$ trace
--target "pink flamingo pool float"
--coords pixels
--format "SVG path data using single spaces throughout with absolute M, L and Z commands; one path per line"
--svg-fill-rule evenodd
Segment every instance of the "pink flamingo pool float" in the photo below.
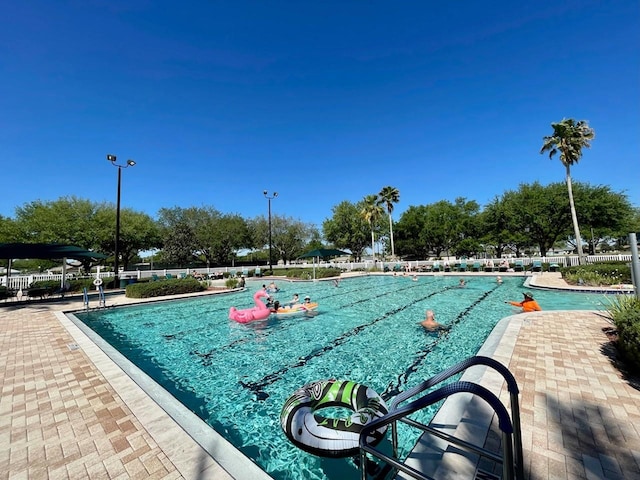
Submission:
M 229 313 L 229 318 L 239 323 L 248 323 L 252 321 L 267 319 L 271 313 L 267 306 L 261 299 L 263 297 L 268 297 L 268 294 L 262 290 L 260 290 L 254 294 L 253 298 L 256 306 L 252 308 L 239 310 L 235 307 L 231 307 Z

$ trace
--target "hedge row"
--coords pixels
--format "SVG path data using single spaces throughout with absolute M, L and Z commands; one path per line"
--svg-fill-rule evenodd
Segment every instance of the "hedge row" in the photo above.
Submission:
M 308 280 L 314 278 L 313 268 L 309 268 L 295 267 L 296 268 L 279 269 L 273 273 L 279 276 L 285 275 L 288 278 Z M 338 268 L 328 267 L 320 267 L 315 269 L 315 278 L 318 279 L 322 278 L 339 277 L 341 274 L 342 270 Z
M 198 292 L 206 290 L 207 285 L 191 277 L 181 279 L 171 279 L 152 282 L 137 283 L 126 285 L 126 297 L 133 298 L 148 298 L 179 294 Z
M 96 289 L 93 284 L 94 278 L 83 278 L 77 279 L 71 278 L 67 278 L 66 282 L 69 287 L 66 292 L 77 293 L 82 292 L 85 287 L 89 291 Z M 47 280 L 45 281 L 37 281 L 28 287 L 31 288 L 45 288 L 48 292 L 53 293 L 60 289 L 60 280 Z M 113 277 L 102 278 L 104 286 L 108 285 L 114 281 Z
M 577 284 L 581 283 L 594 286 L 606 285 L 631 284 L 631 269 L 628 263 L 622 262 L 610 262 L 608 263 L 600 263 L 566 267 L 561 268 L 561 273 L 564 280 L 571 284 Z

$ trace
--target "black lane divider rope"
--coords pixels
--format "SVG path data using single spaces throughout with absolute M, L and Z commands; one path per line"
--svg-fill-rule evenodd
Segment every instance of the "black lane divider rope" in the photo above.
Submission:
M 254 392 L 257 400 L 265 400 L 270 396 L 263 389 L 279 380 L 283 374 L 294 368 L 298 368 L 304 366 L 309 360 L 322 355 L 330 351 L 344 343 L 351 337 L 355 336 L 365 329 L 384 319 L 396 314 L 417 303 L 425 300 L 453 288 L 458 288 L 458 285 L 452 285 L 433 292 L 423 297 L 388 312 L 370 322 L 355 327 L 335 339 L 330 343 L 322 348 L 314 351 L 303 357 L 299 357 L 295 363 L 282 368 L 265 376 L 257 382 L 239 382 L 243 387 Z
M 207 330 L 211 327 L 208 325 L 204 326 L 194 330 L 185 330 L 178 332 L 174 334 L 168 334 L 162 335 L 165 340 L 172 340 L 177 339 L 187 334 L 192 334 L 203 330 Z M 235 345 L 244 343 L 253 339 L 252 337 L 246 337 L 237 340 L 228 345 L 220 347 L 218 348 L 226 349 Z M 214 309 L 206 314 L 210 316 L 219 313 L 228 312 L 229 308 L 227 307 L 223 307 Z M 190 352 L 200 355 L 200 356 L 207 355 L 211 356 L 214 352 L 212 349 L 208 354 L 201 354 L 197 352 Z M 359 289 L 347 290 L 341 293 L 350 293 L 353 291 L 360 290 Z M 323 297 L 323 300 L 332 297 L 341 294 L 335 294 L 327 297 Z
M 405 384 L 412 373 L 416 372 L 421 363 L 423 362 L 429 353 L 431 353 L 440 342 L 448 337 L 453 327 L 460 323 L 470 312 L 496 290 L 497 286 L 483 294 L 463 311 L 458 314 L 447 330 L 442 331 L 436 340 L 422 348 L 416 355 L 412 364 L 408 366 L 404 372 L 397 377 L 397 381 L 389 384 L 381 396 L 385 401 L 402 392 L 400 388 Z
M 166 340 L 173 340 L 178 339 L 185 335 L 190 334 L 196 333 L 200 331 L 205 331 L 210 329 L 212 327 L 209 325 L 204 325 L 204 326 L 191 330 L 182 330 L 173 334 L 163 334 L 162 337 Z M 215 315 L 219 313 L 222 314 L 223 312 L 228 313 L 229 307 L 218 307 L 213 309 L 206 314 L 209 316 Z M 228 348 L 236 343 L 243 343 L 253 339 L 250 337 L 239 339 L 229 345 L 221 347 L 219 348 Z M 202 356 L 206 355 L 213 354 L 213 350 L 206 354 L 202 354 L 195 352 L 191 352 Z M 350 293 L 352 290 L 348 290 L 343 293 Z
M 212 359 L 215 355 L 239 345 L 241 345 L 254 340 L 254 337 L 244 337 L 233 341 L 229 344 L 212 349 L 206 352 L 193 351 L 189 353 L 201 357 L 203 366 L 212 366 Z M 293 323 L 287 321 L 276 325 L 272 329 L 262 332 L 261 339 L 262 339 L 271 334 L 286 328 Z M 368 297 L 345 305 L 335 307 L 338 309 L 349 307 L 372 300 Z M 414 285 L 401 289 L 396 289 L 380 293 L 375 297 L 379 298 L 382 296 L 416 287 Z
M 378 298 L 395 293 L 401 292 L 415 288 L 419 287 L 415 284 L 402 288 L 395 288 L 386 292 L 381 293 L 377 294 L 375 298 Z M 338 308 L 347 308 L 363 303 L 371 301 L 371 297 L 366 297 L 364 298 L 345 305 Z

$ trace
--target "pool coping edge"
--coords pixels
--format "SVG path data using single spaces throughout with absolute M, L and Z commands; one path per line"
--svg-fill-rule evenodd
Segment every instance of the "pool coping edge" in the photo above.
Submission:
M 226 477 L 238 480 L 274 480 L 266 472 L 205 422 L 183 405 L 161 386 L 88 327 L 71 312 L 55 312 L 56 317 L 128 407 L 182 475 L 186 478 L 222 478 Z

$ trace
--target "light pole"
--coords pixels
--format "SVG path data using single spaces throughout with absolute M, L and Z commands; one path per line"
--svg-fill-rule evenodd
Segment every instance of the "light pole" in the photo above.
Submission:
M 115 250 L 114 271 L 115 269 L 114 278 L 115 283 L 114 287 L 119 288 L 119 248 L 120 226 L 120 214 L 121 180 L 121 170 L 130 166 L 134 166 L 136 162 L 129 159 L 124 166 L 116 163 L 117 159 L 115 155 L 107 154 L 106 159 L 112 163 L 112 165 L 118 168 L 117 185 L 116 221 Z
M 271 200 L 276 198 L 278 196 L 278 192 L 274 192 L 271 196 L 268 195 L 268 191 L 264 189 L 263 194 L 268 200 L 268 217 L 269 239 L 269 266 L 271 274 L 273 274 L 272 263 L 273 262 L 272 257 L 272 237 L 271 214 Z

